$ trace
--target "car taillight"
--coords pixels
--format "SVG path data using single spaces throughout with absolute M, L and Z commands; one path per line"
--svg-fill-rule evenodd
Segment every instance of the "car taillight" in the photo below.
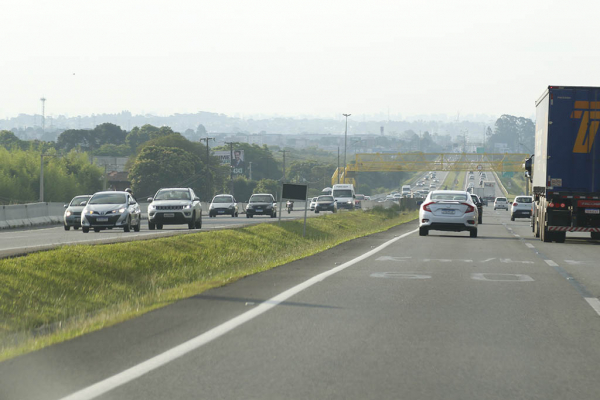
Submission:
M 514 204 L 513 202 L 513 206 L 516 206 L 514 207 L 518 206 L 518 203 L 515 202 Z
M 474 212 L 475 208 L 471 205 L 467 203 L 460 203 L 463 205 L 467 206 L 467 211 L 466 209 L 465 213 L 470 213 Z
M 565 203 L 561 203 L 560 206 L 561 208 L 565 208 L 566 206 L 566 204 Z
M 553 208 L 554 206 L 554 202 L 553 204 L 552 202 L 548 204 L 548 206 L 549 208 Z
M 423 209 L 423 210 L 428 212 L 432 212 L 430 208 L 428 207 L 432 204 L 434 204 L 434 202 L 430 202 L 422 205 Z

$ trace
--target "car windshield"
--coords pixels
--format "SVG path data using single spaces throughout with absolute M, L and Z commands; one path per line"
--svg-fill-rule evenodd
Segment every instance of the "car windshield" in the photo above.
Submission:
M 185 190 L 160 190 L 156 195 L 154 199 L 155 200 L 190 200 L 190 196 L 189 191 Z
M 463 201 L 467 200 L 467 196 L 466 194 L 454 193 L 436 193 L 431 195 L 431 200 L 442 200 L 459 201 Z
M 334 200 L 333 196 L 320 196 L 318 199 L 318 201 L 330 201 L 330 202 L 334 201 Z
M 530 197 L 517 197 L 515 200 L 515 202 L 520 203 L 532 203 L 532 198 Z
M 250 199 L 250 203 L 269 203 L 273 201 L 272 197 L 268 195 L 253 195 Z
M 126 195 L 121 193 L 101 193 L 93 196 L 87 204 L 126 204 Z
M 349 189 L 338 189 L 333 191 L 333 196 L 336 197 L 352 197 L 352 191 Z
M 77 196 L 71 201 L 70 206 L 80 206 L 80 203 L 88 201 L 90 197 L 88 196 Z
M 215 197 L 212 202 L 215 203 L 231 203 L 233 202 L 231 197 L 229 196 L 218 196 L 220 197 Z

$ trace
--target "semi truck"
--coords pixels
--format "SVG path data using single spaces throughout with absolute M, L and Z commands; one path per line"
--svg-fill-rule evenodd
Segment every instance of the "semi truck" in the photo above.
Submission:
M 491 201 L 492 203 L 495 199 L 496 195 L 496 182 L 494 181 L 484 181 L 483 184 L 483 198 L 487 201 Z
M 542 241 L 564 243 L 567 232 L 589 232 L 592 239 L 600 239 L 600 147 L 594 140 L 600 124 L 600 87 L 549 86 L 536 102 L 536 125 L 534 154 L 524 162 L 525 172 L 531 184 L 534 203 L 532 221 L 532 233 Z

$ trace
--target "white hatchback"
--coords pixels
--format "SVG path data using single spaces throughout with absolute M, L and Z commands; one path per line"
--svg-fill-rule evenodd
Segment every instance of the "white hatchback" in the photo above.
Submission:
M 313 197 L 310 202 L 310 210 L 313 211 L 314 211 L 316 206 L 318 197 Z
M 494 202 L 494 210 L 501 209 L 505 209 L 507 212 L 508 210 L 508 203 L 506 198 L 504 197 L 497 197 Z
M 419 217 L 419 236 L 427 236 L 430 230 L 449 231 L 459 232 L 464 231 L 469 231 L 471 237 L 477 237 L 478 215 L 478 210 L 469 193 L 465 191 L 436 190 L 429 193 L 420 208 Z
M 516 196 L 511 206 L 511 221 L 513 221 L 517 218 L 530 218 L 532 214 L 533 198 L 532 196 Z

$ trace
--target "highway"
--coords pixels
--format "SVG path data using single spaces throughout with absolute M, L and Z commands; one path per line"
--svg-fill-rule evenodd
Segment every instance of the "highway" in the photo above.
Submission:
M 242 213 L 237 219 L 229 216 L 221 216 L 214 218 L 203 216 L 202 230 L 189 230 L 186 225 L 165 225 L 163 230 L 148 231 L 147 221 L 143 221 L 140 232 L 134 232 L 124 233 L 122 229 L 106 230 L 97 233 L 92 231 L 84 235 L 81 230 L 75 230 L 65 231 L 62 226 L 40 227 L 25 229 L 13 229 L 0 232 L 0 258 L 10 256 L 19 255 L 31 252 L 53 248 L 62 245 L 111 243 L 135 240 L 147 239 L 222 229 L 240 227 L 248 225 L 267 222 L 271 223 L 277 222 L 279 218 L 271 218 L 267 216 L 258 216 L 248 219 Z M 304 211 L 296 210 L 289 214 L 285 210 L 281 215 L 281 220 L 304 218 Z M 319 216 L 309 210 L 308 217 Z
M 426 237 L 418 237 L 416 221 L 385 232 L 348 242 L 323 253 L 258 274 L 146 314 L 138 318 L 0 364 L 0 399 L 255 399 L 383 399 L 597 399 L 600 392 L 597 368 L 600 362 L 600 271 L 597 267 L 598 242 L 589 240 L 589 234 L 571 234 L 565 244 L 544 243 L 532 237 L 528 219 L 510 221 L 508 212 L 486 207 L 478 238 L 469 238 L 467 233 L 432 232 Z

